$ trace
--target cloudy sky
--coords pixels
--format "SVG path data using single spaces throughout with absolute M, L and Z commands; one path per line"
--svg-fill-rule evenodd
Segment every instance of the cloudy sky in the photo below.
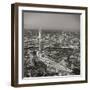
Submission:
M 43 30 L 58 30 L 73 31 L 79 31 L 80 29 L 80 15 L 78 14 L 70 14 L 62 13 L 64 14 L 60 13 L 59 14 L 51 13 L 47 13 L 43 12 L 45 13 L 31 12 L 24 12 L 24 29 L 40 29 L 41 28 Z

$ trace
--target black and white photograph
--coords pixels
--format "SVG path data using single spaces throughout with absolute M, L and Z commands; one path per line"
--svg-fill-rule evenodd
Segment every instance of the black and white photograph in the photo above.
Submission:
M 59 84 L 78 83 L 86 83 L 87 81 L 87 7 L 83 7 L 65 6 L 53 5 L 33 4 L 26 4 L 16 3 L 12 8 L 12 84 L 14 84 L 14 86 L 28 86 L 30 85 L 34 86 L 39 85 L 50 85 Z
M 80 14 L 61 13 L 40 12 L 24 11 L 23 11 L 24 29 L 23 27 L 24 41 L 23 39 L 24 47 L 24 77 L 42 77 L 55 76 L 59 76 L 76 75 L 80 75 Z

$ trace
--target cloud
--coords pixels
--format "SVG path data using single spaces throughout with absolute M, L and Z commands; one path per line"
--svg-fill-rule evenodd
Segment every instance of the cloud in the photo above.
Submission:
M 24 29 L 39 29 L 40 28 L 46 30 L 44 29 L 49 30 L 58 30 L 73 31 L 80 31 L 80 15 L 78 14 L 71 14 L 67 13 L 69 14 L 64 13 L 60 13 L 58 14 L 54 13 L 50 13 L 42 12 L 44 13 L 36 12 L 24 12 Z

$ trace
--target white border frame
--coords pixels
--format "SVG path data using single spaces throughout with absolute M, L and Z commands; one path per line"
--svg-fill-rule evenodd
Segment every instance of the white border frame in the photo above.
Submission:
M 24 6 L 19 6 L 18 9 L 18 23 L 19 21 L 18 26 L 18 31 L 19 35 L 18 46 L 19 47 L 18 52 L 19 50 L 18 57 L 18 83 L 21 84 L 30 84 L 41 83 L 56 82 L 60 82 L 75 81 L 81 81 L 85 80 L 85 66 L 86 68 L 85 64 L 86 66 L 85 61 L 85 52 L 86 54 L 84 47 L 85 49 L 85 10 L 81 10 L 67 9 L 62 9 L 58 8 L 60 9 L 50 8 L 46 8 L 32 7 L 34 6 L 30 7 L 25 6 L 23 7 Z M 22 10 L 28 10 L 39 11 L 43 11 L 58 12 L 73 13 L 81 13 L 80 20 L 80 37 L 81 43 L 80 41 L 81 45 L 80 43 L 81 47 L 81 59 L 79 60 L 83 60 L 81 62 L 81 75 L 77 76 L 65 76 L 61 77 L 63 76 L 58 77 L 60 76 L 56 77 L 38 78 L 28 78 L 30 79 L 26 78 L 22 79 Z

